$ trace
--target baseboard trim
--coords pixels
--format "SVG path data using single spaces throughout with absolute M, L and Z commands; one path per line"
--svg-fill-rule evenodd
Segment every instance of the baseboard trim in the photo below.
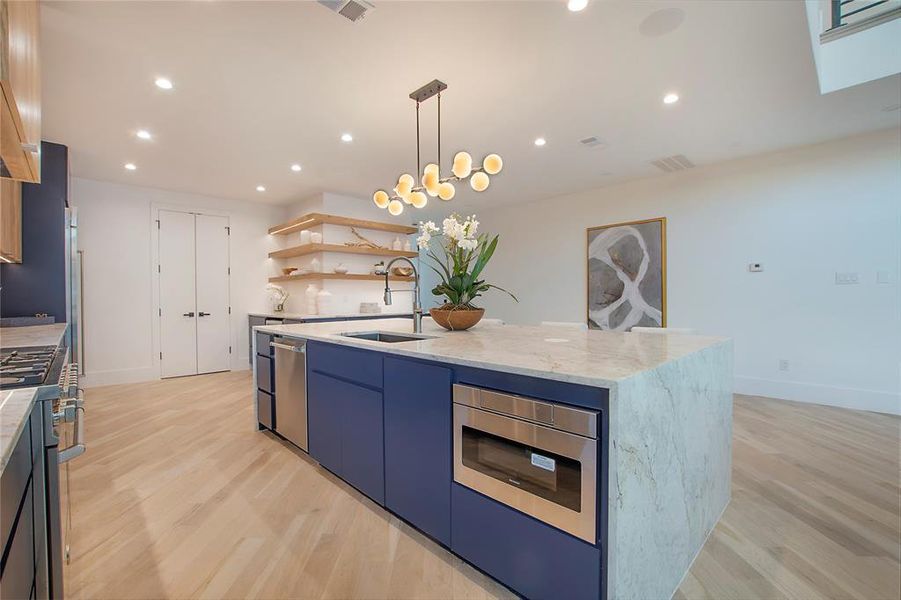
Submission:
M 115 370 L 89 372 L 79 378 L 81 387 L 88 388 L 112 385 L 129 384 L 161 380 L 157 367 L 149 366 L 149 367 Z M 230 371 L 239 371 L 248 370 L 250 366 L 245 355 L 243 359 L 239 359 L 231 364 Z
M 850 388 L 844 388 L 811 383 L 772 380 L 736 375 L 734 379 L 734 391 L 740 394 L 760 396 L 859 410 L 897 415 L 901 415 L 901 394 L 881 391 Z

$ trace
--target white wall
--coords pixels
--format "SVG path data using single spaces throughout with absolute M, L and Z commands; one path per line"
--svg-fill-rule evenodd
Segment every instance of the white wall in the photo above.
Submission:
M 520 304 L 497 292 L 483 298 L 488 314 L 515 323 L 536 323 L 543 320 L 584 322 L 586 307 L 586 227 L 661 216 L 667 217 L 668 324 L 735 339 L 736 388 L 738 392 L 887 412 L 901 413 L 901 295 L 899 291 L 901 256 L 901 131 L 893 130 L 765 155 L 566 196 L 479 212 L 483 230 L 502 234 L 498 249 L 486 273 L 488 280 L 515 292 Z M 858 285 L 835 285 L 835 272 L 858 272 Z M 763 262 L 764 273 L 749 273 L 750 262 Z M 877 271 L 886 272 L 891 282 L 877 284 Z M 789 360 L 789 371 L 779 371 L 779 359 Z
M 275 267 L 266 255 L 276 245 L 266 229 L 283 218 L 284 208 L 83 179 L 72 178 L 71 201 L 79 210 L 79 247 L 83 251 L 84 289 L 84 337 L 86 385 L 98 385 L 155 379 L 160 375 L 153 344 L 153 328 L 158 325 L 152 311 L 152 273 L 155 263 L 151 250 L 152 221 L 151 208 L 155 205 L 193 209 L 207 209 L 229 214 L 231 230 L 232 367 L 236 369 L 247 368 L 247 311 L 266 306 L 264 285 Z

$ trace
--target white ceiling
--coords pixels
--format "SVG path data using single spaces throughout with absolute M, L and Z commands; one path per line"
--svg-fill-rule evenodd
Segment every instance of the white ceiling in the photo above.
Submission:
M 901 113 L 882 110 L 901 101 L 898 76 L 823 96 L 819 95 L 802 3 L 774 0 L 673 2 L 594 0 L 583 13 L 570 13 L 563 2 L 376 2 L 378 8 L 362 21 L 354 24 L 314 2 L 43 2 L 42 22 L 44 138 L 69 145 L 75 176 L 262 202 L 288 203 L 324 189 L 369 198 L 376 188 L 390 188 L 402 171 L 415 171 L 414 89 L 436 77 L 450 85 L 442 97 L 445 171 L 455 150 L 467 149 L 477 158 L 494 151 L 504 156 L 505 168 L 483 195 L 458 187 L 458 206 L 469 208 L 548 197 L 658 173 L 647 161 L 681 152 L 699 165 L 899 125 Z M 641 22 L 658 9 L 684 10 L 682 25 L 667 35 L 648 36 Z M 435 107 L 433 101 L 423 105 L 424 144 L 433 160 Z M 152 83 L 158 75 L 172 79 L 175 89 L 165 93 Z M 664 107 L 661 96 L 672 89 L 682 95 L 679 104 Z M 588 150 L 577 141 L 594 134 L 606 145 Z M 133 136 L 138 128 L 150 129 L 155 139 L 144 143 Z M 355 135 L 352 145 L 338 140 L 345 130 Z M 548 138 L 544 148 L 533 146 L 535 136 Z M 128 160 L 139 165 L 134 173 L 122 169 Z M 300 174 L 288 170 L 294 161 L 304 166 Z

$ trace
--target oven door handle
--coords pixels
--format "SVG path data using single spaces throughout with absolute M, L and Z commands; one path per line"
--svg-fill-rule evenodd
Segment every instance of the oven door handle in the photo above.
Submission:
M 58 457 L 58 463 L 63 464 L 81 455 L 85 452 L 86 448 L 84 437 L 84 416 L 85 412 L 83 404 L 82 393 L 79 389 L 77 398 L 70 404 L 68 408 L 74 408 L 74 428 L 75 432 L 72 446 L 59 450 Z

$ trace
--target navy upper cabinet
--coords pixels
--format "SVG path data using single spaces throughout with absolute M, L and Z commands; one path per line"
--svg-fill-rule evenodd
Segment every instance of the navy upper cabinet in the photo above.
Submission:
M 384 363 L 385 479 L 385 506 L 443 544 L 450 546 L 450 502 L 452 471 L 452 373 L 450 369 L 386 356 Z

